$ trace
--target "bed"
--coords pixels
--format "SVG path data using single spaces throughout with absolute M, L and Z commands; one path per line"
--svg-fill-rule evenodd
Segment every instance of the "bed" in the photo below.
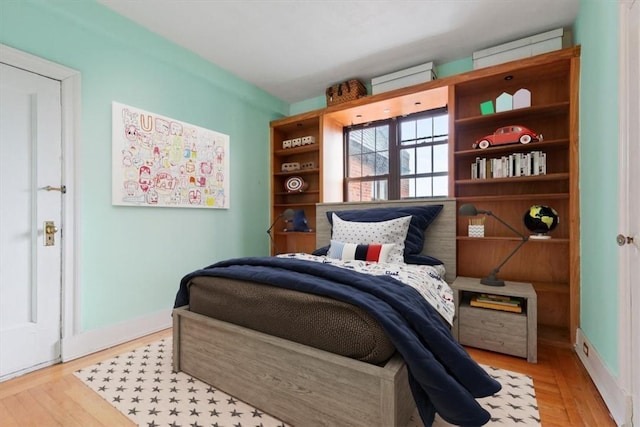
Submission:
M 417 399 L 422 418 L 428 424 L 434 415 L 424 410 L 425 404 L 416 393 L 416 371 L 422 370 L 410 354 L 394 351 L 403 347 L 396 340 L 391 346 L 375 332 L 375 327 L 393 328 L 398 320 L 370 319 L 371 315 L 352 305 L 355 301 L 341 301 L 338 308 L 362 320 L 360 327 L 374 326 L 374 332 L 354 332 L 350 335 L 355 343 L 361 335 L 371 335 L 380 342 L 379 355 L 372 358 L 369 353 L 355 357 L 351 354 L 338 351 L 298 338 L 288 339 L 278 336 L 277 330 L 257 330 L 243 323 L 240 318 L 224 317 L 227 321 L 214 318 L 225 303 L 209 312 L 193 300 L 177 298 L 173 316 L 174 370 L 187 373 L 295 426 L 404 426 L 415 412 Z M 402 209 L 432 205 L 442 206 L 441 212 L 429 223 L 421 245 L 421 255 L 438 258 L 446 268 L 445 280 L 452 283 L 456 272 L 455 237 L 455 200 L 446 199 L 433 201 L 403 201 L 375 203 L 317 204 L 316 209 L 317 227 L 316 236 L 318 248 L 327 246 L 332 238 L 330 220 L 342 220 L 326 213 L 335 211 L 357 213 L 350 221 L 375 208 Z M 186 275 L 180 288 L 207 289 L 209 280 L 215 280 L 216 285 L 232 289 L 247 285 L 246 293 L 251 296 L 258 290 L 250 280 L 224 277 L 208 277 L 209 270 L 200 270 Z M 480 387 L 471 394 L 492 394 L 500 386 L 488 378 L 475 379 L 481 373 L 471 366 L 467 387 Z M 284 262 L 296 265 L 305 261 L 275 258 L 257 259 L 254 268 L 281 268 Z M 358 273 L 344 270 L 331 279 L 357 282 Z M 436 397 L 449 416 L 458 402 L 442 402 L 442 397 Z M 479 413 L 465 419 L 463 413 L 458 420 L 477 420 L 482 411 L 478 406 L 466 411 Z M 309 303 L 315 306 L 323 302 L 327 295 L 314 295 Z M 303 264 L 305 271 L 325 268 L 316 263 Z M 413 372 L 409 374 L 407 361 L 413 362 Z M 441 338 L 444 321 L 436 329 Z M 253 259 L 242 261 L 243 271 L 247 262 L 254 263 Z M 407 248 L 417 243 L 405 241 Z M 384 311 L 386 306 L 382 304 L 379 311 Z M 257 304 L 264 305 L 264 297 Z M 338 247 L 334 239 L 332 248 Z M 292 323 L 290 317 L 283 322 Z M 383 288 L 387 283 L 378 283 Z M 193 306 L 185 305 L 190 300 Z M 441 362 L 428 362 L 434 365 Z

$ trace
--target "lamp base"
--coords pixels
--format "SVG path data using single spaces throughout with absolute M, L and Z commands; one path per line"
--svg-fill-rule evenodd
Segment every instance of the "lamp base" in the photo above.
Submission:
M 545 234 L 536 234 L 534 235 L 530 235 L 529 238 L 534 240 L 539 239 L 551 239 L 551 236 L 549 236 Z
M 491 286 L 499 287 L 501 286 L 505 286 L 505 282 L 502 280 L 494 278 L 489 277 L 485 277 L 480 280 L 480 283 L 484 285 Z

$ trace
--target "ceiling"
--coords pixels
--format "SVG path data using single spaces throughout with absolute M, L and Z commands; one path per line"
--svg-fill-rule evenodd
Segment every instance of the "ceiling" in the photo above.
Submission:
M 368 82 L 371 78 L 430 61 L 440 64 L 471 56 L 474 51 L 557 28 L 571 27 L 577 15 L 579 0 L 290 0 L 97 0 L 117 13 L 166 38 L 286 102 L 291 103 L 321 96 L 327 86 L 353 78 Z

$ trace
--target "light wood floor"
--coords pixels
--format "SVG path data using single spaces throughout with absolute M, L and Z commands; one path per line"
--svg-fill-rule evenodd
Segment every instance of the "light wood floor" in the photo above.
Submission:
M 164 337 L 170 337 L 172 331 L 166 330 L 70 362 L 43 369 L 11 380 L 0 383 L 0 426 L 7 427 L 17 426 L 24 427 L 76 426 L 80 427 L 101 426 L 129 426 L 134 425 L 128 419 L 72 375 L 74 371 Z M 526 360 L 470 348 L 469 353 L 480 363 L 526 374 L 533 377 L 543 427 L 560 426 L 615 426 L 600 396 L 581 363 L 572 350 L 550 346 L 540 343 L 537 364 L 528 364 Z

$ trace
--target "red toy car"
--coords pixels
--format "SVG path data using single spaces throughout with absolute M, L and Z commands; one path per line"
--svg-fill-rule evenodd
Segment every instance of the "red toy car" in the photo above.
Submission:
M 542 141 L 542 134 L 538 135 L 533 131 L 521 125 L 510 125 L 499 128 L 493 133 L 495 134 L 485 136 L 479 139 L 473 144 L 473 148 L 485 149 L 491 146 L 516 143 L 527 144 L 533 141 Z

